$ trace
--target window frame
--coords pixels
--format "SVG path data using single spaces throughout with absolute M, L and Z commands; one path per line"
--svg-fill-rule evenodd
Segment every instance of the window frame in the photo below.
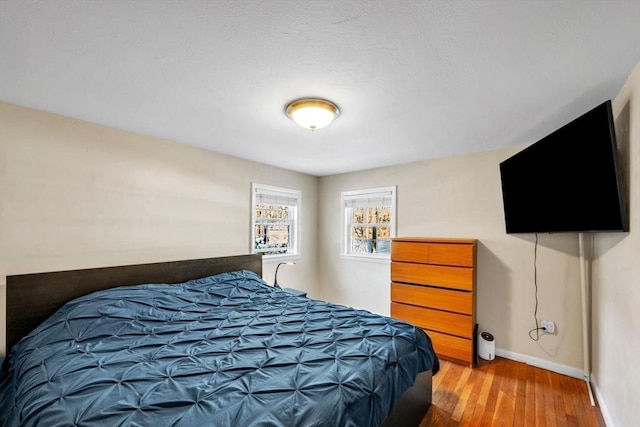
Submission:
M 263 261 L 267 262 L 272 261 L 280 261 L 300 259 L 300 251 L 301 209 L 302 205 L 301 190 L 263 184 L 257 183 L 252 183 L 251 192 L 251 233 L 250 250 L 252 254 L 262 254 Z M 259 194 L 284 197 L 295 198 L 296 202 L 294 209 L 294 213 L 290 220 L 291 229 L 289 233 L 291 242 L 288 247 L 290 252 L 279 254 L 265 254 L 261 251 L 257 250 L 255 246 L 256 238 L 256 206 L 258 202 Z
M 358 198 L 364 199 L 374 197 L 382 197 L 391 192 L 391 220 L 389 225 L 390 231 L 390 239 L 396 237 L 397 208 L 396 197 L 397 186 L 388 186 L 382 187 L 345 191 L 341 192 L 341 257 L 347 259 L 361 260 L 363 261 L 386 262 L 390 260 L 390 254 L 370 253 L 357 253 L 351 252 L 351 247 L 350 228 L 351 222 L 349 218 L 350 214 L 350 209 L 346 205 L 347 200 L 352 200 Z

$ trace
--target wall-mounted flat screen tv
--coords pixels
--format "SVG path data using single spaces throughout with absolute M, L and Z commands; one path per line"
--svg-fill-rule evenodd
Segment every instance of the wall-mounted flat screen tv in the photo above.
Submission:
M 506 228 L 507 233 L 605 232 L 628 231 L 628 220 L 617 157 L 617 147 L 610 100 L 598 106 L 501 163 L 500 168 Z

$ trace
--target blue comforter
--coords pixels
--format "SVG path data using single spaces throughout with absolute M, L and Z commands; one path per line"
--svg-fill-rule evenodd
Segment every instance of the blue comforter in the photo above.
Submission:
M 194 426 L 379 426 L 391 410 L 394 402 L 411 385 L 417 373 L 430 369 L 437 371 L 438 363 L 429 338 L 420 330 L 406 323 L 367 312 L 292 295 L 269 286 L 253 272 L 243 271 L 213 276 L 176 285 L 154 284 L 116 288 L 81 297 L 68 303 L 13 348 L 0 392 L 0 425 L 15 426 L 138 426 L 155 427 L 175 425 Z

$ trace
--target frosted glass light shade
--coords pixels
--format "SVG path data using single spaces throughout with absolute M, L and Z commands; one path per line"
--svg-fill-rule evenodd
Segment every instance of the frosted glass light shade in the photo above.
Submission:
M 287 115 L 295 122 L 299 125 L 312 131 L 318 129 L 325 127 L 331 123 L 339 113 L 338 107 L 333 103 L 329 101 L 321 99 L 302 99 L 293 102 L 288 105 L 286 111 Z

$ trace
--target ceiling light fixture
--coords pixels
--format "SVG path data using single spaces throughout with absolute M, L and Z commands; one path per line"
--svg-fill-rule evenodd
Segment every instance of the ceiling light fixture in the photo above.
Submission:
M 290 103 L 286 108 L 286 113 L 294 122 L 303 127 L 313 131 L 328 126 L 339 114 L 339 108 L 332 102 L 327 100 L 315 98 L 298 99 Z

